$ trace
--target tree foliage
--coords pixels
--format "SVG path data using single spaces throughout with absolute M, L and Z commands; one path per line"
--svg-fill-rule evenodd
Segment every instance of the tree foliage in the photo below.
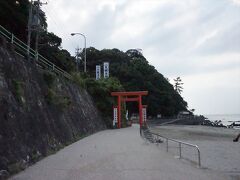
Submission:
M 174 85 L 175 91 L 180 94 L 182 94 L 180 93 L 184 90 L 183 89 L 182 85 L 184 84 L 181 79 L 180 77 L 176 77 L 178 78 L 174 79 L 175 84 Z
M 17 2 L 16 4 L 16 0 L 1 0 L 0 3 L 0 24 L 4 27 L 9 31 L 16 35 L 19 39 L 26 41 L 27 31 L 28 15 L 29 9 L 28 11 L 29 5 L 29 1 L 27 0 L 23 0 L 19 1 L 19 5 Z
M 76 70 L 76 65 L 74 57 L 72 57 L 68 51 L 61 48 L 62 39 L 53 33 L 47 31 L 47 25 L 46 18 L 44 12 L 40 11 L 40 18 L 42 30 L 39 31 L 39 46 L 38 44 L 39 53 L 52 62 L 61 68 L 66 71 L 71 72 Z M 30 4 L 28 0 L 18 0 L 18 3 L 14 0 L 0 1 L 0 25 L 1 25 L 21 40 L 26 43 L 27 39 L 27 28 Z M 35 49 L 35 42 L 36 32 L 32 30 L 31 44 L 31 48 Z
M 104 118 L 106 124 L 108 128 L 112 127 L 112 107 L 114 103 L 114 101 L 112 97 L 110 95 L 111 92 L 116 91 L 122 91 L 124 90 L 121 84 L 118 79 L 112 77 L 112 78 L 96 80 L 92 78 L 89 78 L 85 79 L 85 86 L 88 91 L 92 96 L 97 106 L 97 107 L 101 112 Z
M 163 75 L 159 73 L 152 65 L 150 65 L 146 59 L 139 51 L 129 50 L 125 53 L 117 49 L 104 49 L 100 51 L 92 47 L 87 49 L 87 68 L 89 73 L 93 76 L 95 75 L 95 65 L 102 65 L 105 61 L 110 63 L 110 76 L 118 78 L 126 91 L 140 91 L 145 90 L 149 91 L 149 95 L 143 98 L 143 103 L 148 105 L 148 114 L 154 116 L 158 114 L 161 114 L 165 116 L 172 116 L 178 113 L 179 111 L 186 110 L 187 104 L 180 95 L 181 94 L 175 92 L 174 88 Z M 137 105 L 133 103 L 128 103 L 127 108 L 132 112 L 137 112 Z
M 161 113 L 164 116 L 172 116 L 183 110 L 186 110 L 187 104 L 180 95 L 181 87 L 181 82 L 177 85 L 178 89 L 176 93 L 173 87 L 163 75 L 159 73 L 153 66 L 151 66 L 143 55 L 140 49 L 131 49 L 125 52 L 123 52 L 117 49 L 108 49 L 98 50 L 92 47 L 86 49 L 87 53 L 87 70 L 89 75 L 78 81 L 80 85 L 87 88 L 94 98 L 100 110 L 111 117 L 112 115 L 112 109 L 113 99 L 110 95 L 110 92 L 119 90 L 134 91 L 149 90 L 149 95 L 143 98 L 143 103 L 148 105 L 148 114 L 154 116 Z M 47 31 L 47 26 L 45 14 L 41 12 L 41 19 L 44 27 L 39 36 L 39 52 L 45 57 L 61 68 L 69 72 L 76 72 L 76 63 L 74 59 L 67 50 L 61 48 L 62 39 L 54 34 Z M 26 43 L 29 2 L 28 0 L 20 0 L 17 5 L 15 0 L 9 0 L 7 1 L 0 1 L 0 24 L 19 38 Z M 96 77 L 95 76 L 95 66 L 104 64 L 102 62 L 110 62 L 110 76 L 114 78 L 96 81 L 88 77 Z M 128 103 L 127 108 L 132 112 L 137 111 L 137 106 L 133 103 Z M 34 44 L 35 39 L 35 35 L 33 32 L 32 39 L 32 44 Z M 84 59 L 84 53 L 80 53 L 81 59 Z

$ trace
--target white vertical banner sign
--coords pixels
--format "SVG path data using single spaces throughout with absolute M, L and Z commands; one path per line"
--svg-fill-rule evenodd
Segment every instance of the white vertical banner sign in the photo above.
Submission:
M 103 67 L 104 65 L 104 78 L 108 78 L 109 76 L 109 62 L 104 62 Z
M 118 115 L 117 110 L 118 112 L 117 107 L 114 107 L 113 110 L 113 127 L 115 127 L 118 121 Z
M 99 80 L 101 77 L 101 66 L 100 65 L 96 65 L 96 80 Z
M 147 118 L 147 114 L 146 107 L 144 107 L 142 108 L 143 122 L 146 122 Z
M 126 112 L 126 119 L 128 122 L 128 109 Z

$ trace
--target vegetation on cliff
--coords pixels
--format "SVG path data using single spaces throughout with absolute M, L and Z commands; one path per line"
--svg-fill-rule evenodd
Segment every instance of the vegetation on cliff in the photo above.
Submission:
M 105 62 L 110 62 L 110 76 L 117 78 L 121 83 L 123 87 L 126 91 L 140 91 L 145 90 L 149 91 L 149 95 L 143 99 L 143 103 L 148 104 L 148 114 L 152 116 L 156 116 L 157 114 L 161 114 L 164 116 L 171 116 L 176 115 L 179 111 L 186 110 L 187 106 L 187 102 L 185 102 L 181 96 L 168 81 L 165 77 L 156 70 L 153 66 L 149 64 L 145 57 L 139 51 L 134 49 L 123 52 L 117 49 L 104 49 L 100 51 L 92 47 L 87 49 L 88 71 L 91 76 L 95 75 L 95 65 L 101 65 Z M 127 108 L 132 112 L 137 112 L 137 105 L 133 103 L 128 103 Z
M 78 139 L 83 136 L 97 131 L 112 126 L 112 107 L 115 103 L 113 98 L 109 95 L 113 91 L 138 91 L 145 90 L 149 91 L 149 96 L 143 98 L 143 103 L 148 105 L 148 115 L 154 116 L 158 114 L 165 116 L 172 116 L 187 108 L 187 104 L 166 78 L 150 65 L 142 53 L 134 49 L 123 52 L 117 49 L 108 49 L 98 50 L 92 47 L 87 48 L 87 74 L 77 72 L 76 63 L 75 58 L 66 50 L 61 48 L 62 39 L 53 33 L 47 31 L 46 15 L 41 14 L 41 21 L 44 30 L 40 32 L 39 45 L 39 52 L 45 57 L 64 70 L 72 74 L 74 83 L 65 80 L 57 77 L 49 72 L 41 71 L 37 71 L 36 66 L 14 55 L 13 51 L 5 49 L 4 45 L 0 49 L 0 107 L 1 111 L 0 116 L 0 148 L 0 165 L 0 169 L 7 170 L 11 174 L 15 173 L 44 156 Z M 26 43 L 29 0 L 9 0 L 7 1 L 0 1 L 0 24 Z M 110 78 L 105 79 L 95 80 L 95 65 L 103 65 L 103 62 L 110 62 Z M 123 107 L 131 112 L 137 112 L 137 104 L 129 103 Z M 32 44 L 35 42 L 35 35 L 33 31 Z M 83 59 L 84 54 L 82 53 L 79 58 Z M 85 89 L 89 92 L 92 97 L 89 96 Z M 100 117 L 98 110 L 102 113 Z
M 87 48 L 87 63 L 88 75 L 83 75 L 77 80 L 81 87 L 87 88 L 94 98 L 97 105 L 102 111 L 105 116 L 111 117 L 111 108 L 109 110 L 105 110 L 106 107 L 111 107 L 113 102 L 109 100 L 111 90 L 118 90 L 134 91 L 143 90 L 149 90 L 149 96 L 143 99 L 144 104 L 148 104 L 148 114 L 152 116 L 159 114 L 166 116 L 171 116 L 175 115 L 180 111 L 187 109 L 187 102 L 184 101 L 180 94 L 179 89 L 174 91 L 174 88 L 163 75 L 158 72 L 154 67 L 150 65 L 146 59 L 140 51 L 133 49 L 123 52 L 117 49 L 108 49 L 98 50 L 92 47 Z M 74 57 L 72 57 L 68 51 L 61 48 L 62 39 L 54 34 L 47 31 L 47 24 L 45 15 L 41 13 L 41 18 L 40 18 L 43 30 L 40 34 L 41 38 L 39 40 L 39 52 L 45 57 L 64 70 L 73 74 L 76 74 L 76 62 Z M 0 24 L 7 28 L 9 31 L 13 32 L 16 36 L 25 41 L 27 34 L 27 26 L 29 2 L 28 0 L 14 1 L 16 0 L 12 0 L 8 1 L 0 1 Z M 95 65 L 101 64 L 106 61 L 110 63 L 110 76 L 114 78 L 107 80 L 94 81 L 95 72 Z M 132 112 L 137 111 L 137 106 L 133 103 L 128 103 L 127 108 Z M 49 91 L 49 98 L 53 97 L 53 91 Z M 32 40 L 32 44 L 34 44 L 35 36 L 33 32 Z M 109 87 L 114 84 L 114 85 L 118 84 L 118 88 Z M 8 16 L 9 12 L 14 12 L 12 16 Z M 80 58 L 83 59 L 84 53 L 80 54 Z
M 85 136 L 106 128 L 106 124 L 103 120 L 92 98 L 85 90 L 80 88 L 76 84 L 59 77 L 52 73 L 44 70 L 40 70 L 32 63 L 23 59 L 8 48 L 0 40 L 0 180 L 2 177 L 2 170 L 7 172 L 13 174 L 25 168 L 29 165 L 69 144 L 74 142 Z
M 74 82 L 78 84 L 81 87 L 85 88 L 91 95 L 97 107 L 100 111 L 102 113 L 103 119 L 105 123 L 108 128 L 112 128 L 112 105 L 114 104 L 114 100 L 110 95 L 111 92 L 116 91 L 123 91 L 124 89 L 120 82 L 117 78 L 112 77 L 105 79 L 101 79 L 97 81 L 93 78 L 92 79 L 89 75 L 85 75 L 78 73 L 74 73 L 73 75 L 74 79 Z

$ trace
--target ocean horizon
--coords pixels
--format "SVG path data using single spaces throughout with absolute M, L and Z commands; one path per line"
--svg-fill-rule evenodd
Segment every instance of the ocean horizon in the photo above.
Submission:
M 204 114 L 203 116 L 207 118 L 209 119 L 207 120 L 214 121 L 221 120 L 224 126 L 225 125 L 229 125 L 233 123 L 233 122 L 240 121 L 240 114 Z

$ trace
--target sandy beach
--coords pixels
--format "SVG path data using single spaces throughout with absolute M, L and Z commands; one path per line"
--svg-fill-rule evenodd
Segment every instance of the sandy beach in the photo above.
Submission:
M 169 125 L 167 126 L 157 126 L 151 127 L 151 130 L 164 136 L 175 139 L 194 144 L 198 145 L 200 150 L 201 154 L 202 167 L 208 169 L 215 170 L 221 172 L 225 174 L 233 175 L 236 179 L 240 179 L 240 142 L 233 142 L 233 138 L 240 132 L 240 130 L 229 129 L 225 128 L 212 127 L 202 126 L 197 126 L 175 125 Z M 196 161 L 196 151 L 192 148 L 185 146 L 183 146 L 182 154 L 184 159 L 187 159 L 191 161 Z M 174 143 L 170 143 L 169 152 L 174 156 L 178 155 L 179 151 L 178 148 L 178 144 Z M 158 146 L 163 150 L 166 149 L 165 143 L 163 143 Z

